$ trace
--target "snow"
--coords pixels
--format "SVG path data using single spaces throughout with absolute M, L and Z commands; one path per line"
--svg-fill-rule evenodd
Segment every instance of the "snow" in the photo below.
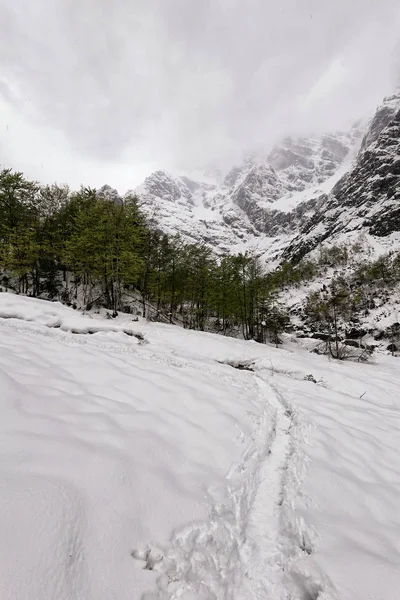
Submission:
M 359 147 L 356 144 L 351 150 L 342 164 L 333 175 L 316 186 L 307 188 L 301 191 L 290 193 L 278 199 L 273 205 L 274 209 L 289 213 L 296 208 L 296 206 L 313 198 L 317 198 L 324 194 L 329 194 L 332 190 L 337 182 L 352 168 Z
M 3 293 L 0 297 L 0 491 L 0 597 L 12 600 L 200 599 L 259 600 L 397 600 L 399 584 L 400 522 L 398 503 L 400 488 L 400 459 L 398 448 L 400 429 L 400 375 L 397 358 L 379 354 L 372 364 L 334 362 L 309 352 L 307 347 L 287 337 L 282 349 L 143 321 L 135 324 L 127 314 L 109 322 L 97 314 L 85 315 L 61 305 Z M 146 345 L 126 332 L 144 334 Z M 303 380 L 310 373 L 319 383 Z M 252 371 L 233 368 L 235 364 L 249 367 Z
M 192 211 L 194 219 L 201 221 L 211 222 L 216 221 L 221 224 L 222 222 L 222 218 L 219 212 L 205 206 L 203 200 L 204 191 L 200 187 L 200 192 L 193 193 L 192 197 L 194 204 Z M 208 195 L 211 196 L 211 194 Z

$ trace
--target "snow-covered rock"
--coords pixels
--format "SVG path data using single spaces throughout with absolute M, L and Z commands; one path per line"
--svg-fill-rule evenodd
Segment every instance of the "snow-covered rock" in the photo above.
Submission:
M 303 191 L 312 185 L 321 184 L 335 174 L 353 147 L 358 145 L 362 134 L 362 125 L 358 122 L 346 133 L 338 132 L 317 137 L 304 137 L 297 139 L 287 137 L 277 146 L 271 152 L 268 157 L 268 162 L 278 171 L 285 182 L 286 189 L 290 191 Z

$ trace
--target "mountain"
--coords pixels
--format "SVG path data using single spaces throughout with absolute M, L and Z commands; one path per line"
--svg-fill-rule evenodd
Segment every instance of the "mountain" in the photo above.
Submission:
M 221 181 L 220 172 L 212 183 L 207 172 L 207 181 L 196 181 L 186 176 L 176 177 L 162 171 L 156 171 L 133 191 L 139 198 L 143 209 L 152 225 L 169 234 L 179 233 L 187 242 L 205 242 L 218 253 L 247 248 L 257 248 L 263 252 L 267 249 L 270 256 L 277 256 L 283 237 L 286 244 L 312 216 L 326 197 L 325 192 L 330 189 L 344 165 L 353 155 L 361 140 L 361 128 L 358 123 L 348 132 L 296 139 L 287 136 L 268 153 L 255 153 L 245 158 L 241 164 L 234 166 Z
M 179 233 L 186 242 L 205 242 L 218 251 L 227 251 L 233 245 L 243 239 L 246 233 L 254 235 L 255 231 L 242 212 L 233 206 L 225 206 L 225 197 L 220 191 L 217 185 L 208 183 L 194 181 L 187 177 L 176 178 L 162 171 L 157 171 L 145 179 L 143 184 L 127 193 L 128 195 L 133 192 L 138 196 L 141 208 L 146 214 L 151 225 L 169 234 Z M 217 210 L 217 205 L 222 210 Z
M 254 250 L 267 261 L 298 260 L 313 250 L 321 243 L 338 243 L 362 235 L 368 239 L 369 243 L 380 251 L 389 249 L 400 236 L 400 96 L 398 91 L 383 101 L 368 125 L 358 122 L 348 131 L 309 137 L 285 137 L 268 153 L 258 152 L 245 157 L 241 164 L 235 165 L 224 175 L 208 172 L 203 180 L 195 180 L 187 176 L 175 177 L 163 171 L 156 171 L 133 191 L 139 197 L 142 208 L 153 226 L 169 234 L 179 233 L 186 242 L 204 242 L 219 253 Z

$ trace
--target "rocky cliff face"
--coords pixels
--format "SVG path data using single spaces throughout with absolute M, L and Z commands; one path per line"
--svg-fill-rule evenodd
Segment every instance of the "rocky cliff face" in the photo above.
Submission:
M 321 242 L 341 239 L 350 233 L 359 232 L 378 238 L 386 237 L 400 231 L 400 92 L 386 99 L 375 115 L 362 142 L 360 150 L 353 168 L 336 183 L 326 200 L 315 213 L 310 221 L 299 228 L 299 233 L 285 251 L 285 257 L 297 259 L 311 251 Z
M 242 241 L 245 235 L 254 235 L 256 232 L 244 214 L 235 205 L 226 205 L 226 198 L 220 191 L 217 185 L 194 181 L 187 177 L 176 178 L 162 171 L 157 171 L 151 175 L 138 187 L 126 194 L 135 193 L 138 197 L 142 209 L 146 214 L 150 223 L 154 227 L 171 235 L 178 234 L 188 243 L 197 242 L 203 242 L 211 246 L 218 252 L 227 252 L 231 246 Z M 217 205 L 221 210 L 216 209 Z

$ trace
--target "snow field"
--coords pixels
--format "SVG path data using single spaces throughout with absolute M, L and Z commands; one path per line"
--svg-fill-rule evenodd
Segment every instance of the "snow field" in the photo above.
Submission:
M 0 293 L 0 531 L 0 597 L 15 600 L 189 599 L 206 600 L 397 600 L 399 584 L 400 520 L 398 506 L 400 482 L 399 431 L 400 377 L 397 358 L 378 356 L 373 364 L 338 363 L 309 353 L 302 345 L 288 341 L 282 349 L 151 323 L 133 323 L 127 314 L 108 322 L 99 315 L 85 316 L 59 304 Z M 232 368 L 233 362 L 248 364 L 254 372 Z M 124 332 L 145 334 L 146 344 Z M 319 384 L 303 380 L 311 372 Z

